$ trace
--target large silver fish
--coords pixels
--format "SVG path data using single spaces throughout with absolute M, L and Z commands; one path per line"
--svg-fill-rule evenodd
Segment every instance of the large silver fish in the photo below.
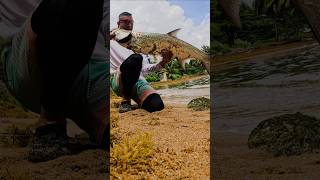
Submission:
M 197 60 L 201 62 L 205 67 L 208 72 L 210 72 L 210 61 L 209 54 L 206 53 L 176 37 L 177 32 L 181 29 L 177 29 L 166 34 L 154 33 L 134 32 L 121 29 L 114 29 L 110 34 L 115 36 L 114 39 L 120 44 L 125 47 L 130 49 L 136 53 L 159 55 L 162 50 L 168 50 L 172 52 L 174 59 L 175 57 L 184 69 L 185 67 L 185 62 L 189 60 Z

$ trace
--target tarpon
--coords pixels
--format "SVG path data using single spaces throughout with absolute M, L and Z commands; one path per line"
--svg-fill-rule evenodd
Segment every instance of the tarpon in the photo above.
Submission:
M 129 31 L 121 29 L 114 29 L 110 34 L 115 35 L 114 39 L 120 44 L 125 47 L 130 49 L 136 53 L 148 54 L 159 55 L 162 50 L 168 50 L 172 52 L 174 58 L 176 58 L 184 70 L 185 68 L 185 62 L 189 60 L 196 60 L 201 62 L 205 66 L 206 70 L 210 73 L 210 61 L 209 54 L 202 51 L 188 43 L 187 43 L 182 40 L 177 38 L 176 35 L 180 29 L 177 29 L 166 34 L 155 33 L 137 32 Z

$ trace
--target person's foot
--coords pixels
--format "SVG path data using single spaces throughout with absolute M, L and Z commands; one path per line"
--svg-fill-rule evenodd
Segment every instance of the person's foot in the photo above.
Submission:
M 31 148 L 28 155 L 28 160 L 34 162 L 42 162 L 54 159 L 61 156 L 70 154 L 68 137 L 66 133 L 66 125 L 62 124 L 49 124 L 37 128 L 36 131 L 35 135 L 31 142 L 30 147 Z
M 131 109 L 131 105 L 130 101 L 123 101 L 119 106 L 119 113 L 122 113 L 127 112 L 133 110 Z

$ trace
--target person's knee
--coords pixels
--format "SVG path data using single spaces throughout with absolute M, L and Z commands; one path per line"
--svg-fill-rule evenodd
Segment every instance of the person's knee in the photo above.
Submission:
M 164 109 L 164 104 L 160 96 L 161 95 L 154 93 L 156 94 L 153 94 L 149 95 L 143 103 L 142 108 L 148 111 L 149 112 L 151 112 L 160 111 Z
M 120 71 L 123 73 L 128 73 L 132 71 L 133 72 L 140 72 L 142 68 L 142 63 L 143 59 L 142 55 L 138 54 L 133 54 L 129 56 L 120 66 Z

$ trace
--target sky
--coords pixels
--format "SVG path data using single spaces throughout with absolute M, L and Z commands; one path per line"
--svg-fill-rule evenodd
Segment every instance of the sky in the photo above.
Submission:
M 178 28 L 181 28 L 177 36 L 179 38 L 201 49 L 203 45 L 209 46 L 210 42 L 210 11 L 209 0 L 138 0 L 111 0 L 110 3 L 110 28 L 115 28 L 117 25 L 118 15 L 122 12 L 126 11 L 133 14 L 134 22 L 134 31 L 143 32 L 166 33 Z
M 170 4 L 177 5 L 183 8 L 184 10 L 185 16 L 191 18 L 194 22 L 197 25 L 201 23 L 201 22 L 206 16 L 209 12 L 210 1 L 208 0 L 168 0 Z

